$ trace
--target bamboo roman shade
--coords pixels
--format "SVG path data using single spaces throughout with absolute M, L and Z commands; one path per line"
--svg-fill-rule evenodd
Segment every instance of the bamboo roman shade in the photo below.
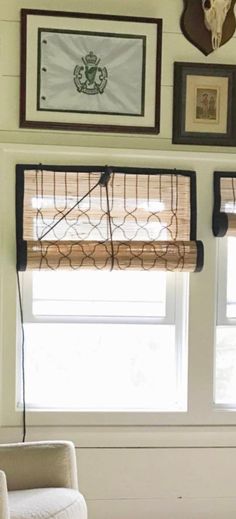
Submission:
M 195 172 L 132 168 L 83 166 L 67 167 L 18 165 L 16 169 L 16 215 L 17 237 L 17 270 L 34 269 L 82 268 L 113 269 L 155 269 L 173 271 L 200 271 L 203 263 L 203 244 L 196 240 L 196 197 Z
M 227 235 L 228 236 L 236 236 L 236 172 L 214 172 L 214 199 L 213 222 L 213 232 L 215 236 L 220 237 Z

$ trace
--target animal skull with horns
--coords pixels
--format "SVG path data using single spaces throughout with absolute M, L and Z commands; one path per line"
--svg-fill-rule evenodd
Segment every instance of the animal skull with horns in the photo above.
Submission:
M 202 6 L 204 13 L 205 26 L 212 34 L 212 47 L 214 50 L 220 47 L 222 36 L 223 25 L 225 21 L 228 12 L 231 6 L 232 0 L 202 0 Z

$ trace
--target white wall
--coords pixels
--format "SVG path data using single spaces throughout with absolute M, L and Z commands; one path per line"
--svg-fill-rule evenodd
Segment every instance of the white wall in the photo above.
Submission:
M 19 414 L 18 426 L 14 426 L 13 407 L 15 396 L 15 342 L 16 304 L 14 199 L 15 167 L 16 162 L 36 162 L 77 164 L 104 161 L 108 157 L 116 164 L 164 167 L 182 167 L 196 170 L 198 183 L 198 238 L 203 240 L 205 245 L 205 267 L 201 274 L 191 276 L 190 305 L 190 327 L 189 346 L 191 351 L 189 405 L 190 411 L 194 410 L 191 421 L 184 417 L 181 425 L 163 426 L 103 427 L 81 426 L 37 426 L 27 414 L 27 439 L 66 438 L 74 440 L 77 447 L 80 486 L 88 502 L 90 519 L 202 519 L 234 519 L 236 509 L 235 475 L 236 459 L 236 430 L 234 416 L 214 414 L 211 409 L 212 395 L 212 359 L 214 339 L 216 244 L 211 232 L 212 190 L 212 174 L 214 169 L 235 170 L 235 148 L 217 148 L 171 145 L 172 122 L 173 61 L 192 61 L 206 63 L 235 63 L 236 49 L 236 38 L 207 58 L 181 36 L 179 24 L 183 0 L 119 0 L 43 0 L 39 2 L 32 0 L 1 0 L 0 15 L 0 248 L 1 288 L 0 315 L 2 403 L 0 441 L 18 441 L 22 438 L 21 419 Z M 161 105 L 161 133 L 157 136 L 145 136 L 28 130 L 19 129 L 19 11 L 20 7 L 92 12 L 157 17 L 164 18 Z

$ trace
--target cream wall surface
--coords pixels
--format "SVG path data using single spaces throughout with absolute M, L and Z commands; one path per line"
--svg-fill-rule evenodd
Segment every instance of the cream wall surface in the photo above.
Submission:
M 1 55 L 0 67 L 1 81 L 0 118 L 0 142 L 9 142 L 33 144 L 50 144 L 76 146 L 96 146 L 122 148 L 162 149 L 199 149 L 195 147 L 171 145 L 172 127 L 173 68 L 173 61 L 185 61 L 207 63 L 235 64 L 235 58 L 236 38 L 234 37 L 223 47 L 206 57 L 195 47 L 189 43 L 181 33 L 179 22 L 183 7 L 183 0 L 149 0 L 145 2 L 141 0 L 132 0 L 116 2 L 115 0 L 101 0 L 79 1 L 69 0 L 65 2 L 57 0 L 42 0 L 38 2 L 31 0 L 20 1 L 14 0 L 2 0 L 0 13 Z M 163 19 L 162 71 L 161 78 L 161 127 L 159 135 L 143 136 L 86 133 L 45 131 L 19 129 L 19 85 L 20 63 L 19 58 L 20 8 L 46 9 L 121 15 L 154 17 Z M 231 148 L 226 150 L 231 153 L 235 150 Z M 205 152 L 210 148 L 203 147 Z
M 234 519 L 236 508 L 235 476 L 236 456 L 236 429 L 234 416 L 210 414 L 212 395 L 212 357 L 214 340 L 216 249 L 216 242 L 211 232 L 212 190 L 212 174 L 214 169 L 235 170 L 236 148 L 217 148 L 171 145 L 172 125 L 173 61 L 190 61 L 204 63 L 236 64 L 236 37 L 207 58 L 186 40 L 180 31 L 179 22 L 183 6 L 182 0 L 66 0 L 1 0 L 0 11 L 0 253 L 0 306 L 1 418 L 0 441 L 18 441 L 22 438 L 21 413 L 14 413 L 16 356 L 15 352 L 16 332 L 15 225 L 14 197 L 15 181 L 15 163 L 39 162 L 65 164 L 107 162 L 119 164 L 159 167 L 184 167 L 197 170 L 198 190 L 198 237 L 204 241 L 206 250 L 205 267 L 202 273 L 192 277 L 190 285 L 190 323 L 189 346 L 191 350 L 189 400 L 190 411 L 194 409 L 191 421 L 184 417 L 181 426 L 173 421 L 171 427 L 165 425 L 151 426 L 90 426 L 89 423 L 79 426 L 72 422 L 63 425 L 57 417 L 51 422 L 37 412 L 37 417 L 27 416 L 27 439 L 72 439 L 77 447 L 80 488 L 88 502 L 89 519 Z M 109 14 L 159 17 L 163 19 L 163 41 L 161 89 L 161 130 L 159 135 L 153 136 L 31 130 L 19 128 L 19 58 L 20 8 L 48 9 Z M 197 400 L 202 391 L 203 397 L 201 406 Z

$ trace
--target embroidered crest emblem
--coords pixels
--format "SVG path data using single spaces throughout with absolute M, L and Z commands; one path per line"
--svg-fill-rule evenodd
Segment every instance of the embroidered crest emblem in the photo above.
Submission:
M 106 87 L 108 79 L 108 73 L 106 67 L 99 67 L 100 59 L 91 51 L 84 57 L 82 57 L 82 61 L 84 65 L 76 65 L 74 71 L 74 81 L 77 91 L 90 95 L 102 94 Z

